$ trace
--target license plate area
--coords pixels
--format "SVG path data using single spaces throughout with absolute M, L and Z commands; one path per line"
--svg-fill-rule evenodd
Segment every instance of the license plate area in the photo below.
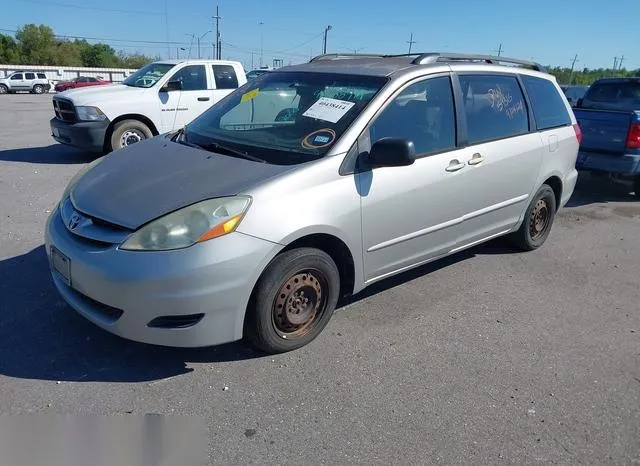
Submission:
M 70 272 L 71 266 L 71 262 L 69 258 L 63 254 L 55 247 L 51 247 L 51 260 L 53 268 L 61 277 L 67 285 L 71 286 L 71 277 Z

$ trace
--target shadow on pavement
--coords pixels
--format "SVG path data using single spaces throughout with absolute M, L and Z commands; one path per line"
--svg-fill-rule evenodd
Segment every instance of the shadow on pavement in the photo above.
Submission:
M 601 175 L 585 172 L 580 172 L 573 196 L 570 199 L 566 206 L 567 208 L 576 207 L 597 203 L 618 202 L 637 202 L 639 198 L 635 197 L 632 193 L 634 189 L 632 183 L 625 181 L 614 180 L 605 174 Z
M 218 362 L 242 360 L 261 357 L 265 355 L 238 343 L 209 348 L 191 349 L 166 348 L 132 342 L 110 334 L 98 328 L 73 311 L 58 295 L 50 277 L 43 245 L 25 254 L 0 261 L 0 375 L 17 378 L 64 381 L 139 382 L 156 380 L 187 373 L 193 370 L 187 367 L 188 362 Z
M 89 162 L 98 157 L 100 154 L 93 154 L 80 151 L 68 146 L 60 144 L 54 144 L 49 146 L 28 148 L 0 150 L 0 160 L 15 162 L 40 163 L 45 164 L 76 164 Z

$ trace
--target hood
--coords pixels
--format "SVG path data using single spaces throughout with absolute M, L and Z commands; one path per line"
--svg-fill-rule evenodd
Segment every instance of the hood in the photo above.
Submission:
M 107 101 L 112 102 L 116 99 L 125 100 L 132 99 L 140 96 L 141 92 L 149 90 L 140 88 L 127 86 L 120 84 L 113 84 L 109 85 L 103 85 L 82 87 L 66 90 L 65 98 L 71 99 L 75 105 L 98 105 L 99 103 Z
M 76 209 L 88 215 L 116 225 L 135 230 L 150 221 L 181 208 L 203 200 L 246 193 L 249 189 L 274 176 L 292 170 L 295 166 L 272 165 L 209 152 L 172 142 L 160 136 L 111 153 L 80 178 L 71 189 L 71 199 Z

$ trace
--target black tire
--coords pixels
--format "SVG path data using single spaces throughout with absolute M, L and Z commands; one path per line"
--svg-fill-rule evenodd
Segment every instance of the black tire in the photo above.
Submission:
M 110 140 L 110 148 L 113 150 L 117 150 L 137 142 L 154 137 L 153 133 L 147 125 L 138 120 L 123 120 L 116 124 L 113 129 Z
M 6 85 L 2 84 L 0 84 L 0 94 L 8 94 L 8 87 Z
M 512 234 L 509 239 L 513 245 L 522 250 L 527 251 L 535 250 L 544 244 L 551 230 L 557 209 L 556 198 L 553 190 L 549 185 L 543 184 L 534 196 L 530 204 L 527 209 L 523 222 L 518 231 Z
M 33 86 L 33 93 L 36 94 L 40 94 L 44 93 L 45 88 L 41 85 L 37 84 Z
M 640 199 L 640 176 L 636 176 L 634 179 L 633 188 L 634 186 L 634 194 L 637 199 Z
M 339 297 L 340 279 L 338 268 L 330 256 L 324 252 L 313 248 L 300 248 L 284 252 L 275 258 L 263 273 L 257 284 L 248 308 L 245 322 L 244 335 L 251 344 L 261 350 L 271 354 L 286 352 L 299 348 L 309 343 L 320 334 L 331 318 Z

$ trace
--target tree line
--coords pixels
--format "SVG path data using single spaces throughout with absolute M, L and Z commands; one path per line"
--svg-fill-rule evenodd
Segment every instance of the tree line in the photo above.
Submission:
M 53 29 L 45 25 L 27 24 L 17 30 L 14 37 L 4 34 L 0 34 L 0 63 L 15 65 L 75 66 L 106 68 L 124 68 L 137 69 L 159 57 L 149 57 L 139 53 L 129 53 L 122 51 L 117 51 L 109 45 L 102 43 L 91 44 L 84 40 L 75 39 L 71 40 L 58 38 L 54 33 Z
M 640 77 L 640 70 L 635 70 L 604 68 L 592 69 L 584 68 L 581 70 L 574 70 L 572 74 L 571 68 L 561 67 L 550 67 L 546 70 L 556 77 L 557 81 L 561 84 L 586 85 L 591 85 L 596 79 L 611 77 Z

